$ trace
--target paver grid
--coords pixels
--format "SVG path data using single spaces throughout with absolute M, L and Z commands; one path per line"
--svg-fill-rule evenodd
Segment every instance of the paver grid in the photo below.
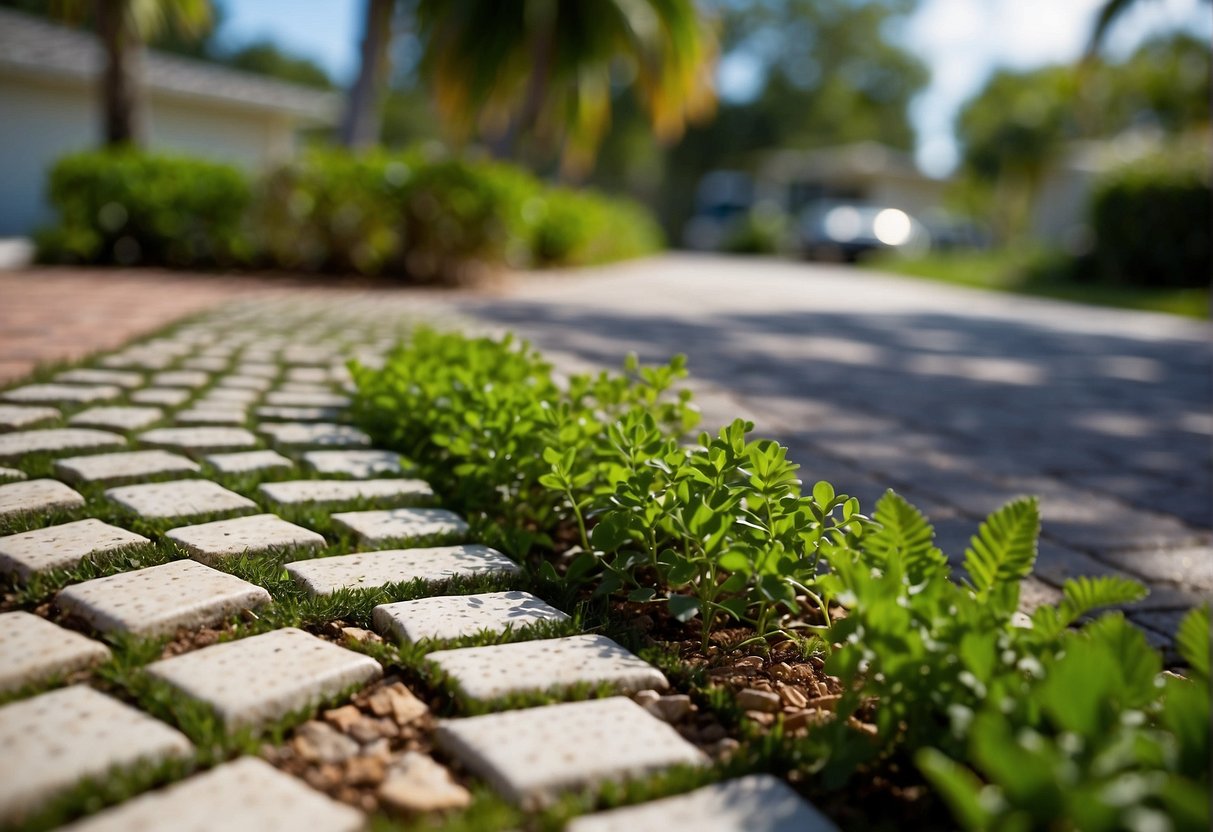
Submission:
M 656 285 L 646 283 L 657 313 L 645 319 L 614 314 L 628 270 L 581 283 L 573 303 L 563 288 L 532 287 L 514 304 L 459 303 L 488 322 L 518 328 L 551 350 L 562 369 L 613 361 L 620 333 L 657 359 L 677 349 L 709 357 L 698 392 L 708 423 L 756 408 L 761 429 L 786 441 L 815 478 L 831 479 L 870 505 L 880 483 L 899 485 L 941 521 L 941 534 L 957 533 L 993 503 L 1020 490 L 1036 490 L 1057 499 L 1046 521 L 1045 580 L 1056 583 L 1084 558 L 1107 570 L 1125 569 L 1159 584 L 1163 600 L 1133 614 L 1160 638 L 1209 578 L 1208 466 L 1178 439 L 1167 442 L 1144 409 L 1127 415 L 1113 404 L 1130 382 L 1148 384 L 1171 359 L 1166 335 L 1143 323 L 1130 329 L 1135 342 L 1161 345 L 1150 358 L 1093 349 L 1057 372 L 1063 380 L 1083 361 L 1102 370 L 1108 384 L 1063 398 L 1081 432 L 1059 445 L 1029 419 L 1046 410 L 1036 388 L 1049 386 L 1044 354 L 964 356 L 956 344 L 968 338 L 937 318 L 897 330 L 899 361 L 889 361 L 889 350 L 877 320 L 848 320 L 844 309 L 805 310 L 797 291 L 777 269 L 758 276 L 762 290 L 716 315 L 710 332 L 695 329 L 711 316 L 679 317 L 688 306 L 680 282 L 692 277 L 676 260 Z M 22 386 L 0 406 L 0 449 L 17 468 L 26 452 L 90 456 L 126 446 L 118 432 L 93 437 L 62 425 L 90 409 L 113 413 L 117 430 L 135 405 L 162 408 L 165 422 L 134 437 L 134 447 L 158 447 L 210 462 L 219 477 L 273 469 L 235 460 L 277 453 L 278 479 L 308 473 L 366 480 L 402 472 L 400 459 L 374 458 L 366 437 L 340 421 L 348 380 L 342 356 L 364 352 L 369 364 L 393 342 L 389 329 L 362 326 L 412 311 L 369 295 L 339 311 L 336 320 L 358 321 L 358 339 L 336 325 L 315 323 L 321 307 L 287 301 L 254 301 L 99 358 L 95 365 Z M 509 798 L 528 806 L 544 803 L 561 790 L 706 759 L 666 725 L 626 698 L 615 698 L 444 721 L 436 736 L 447 751 Z M 379 674 L 378 663 L 305 633 L 283 629 L 165 659 L 150 668 L 169 684 L 217 709 L 233 726 L 269 723 L 293 706 L 311 704 Z M 324 537 L 268 514 L 178 528 L 163 535 L 204 562 L 261 548 L 322 549 Z M 583 818 L 584 829 L 617 828 L 620 821 L 668 829 L 677 817 L 712 817 L 730 827 L 718 797 L 759 794 L 764 804 L 788 800 L 786 813 L 808 828 L 830 827 L 795 795 L 769 793 L 747 780 L 623 811 L 619 817 Z M 390 550 L 294 562 L 290 574 L 312 591 L 383 585 L 405 576 L 438 579 L 451 575 L 427 564 L 418 572 L 416 550 Z M 362 549 L 405 544 L 418 537 L 467 534 L 462 519 L 436 508 L 331 514 L 332 527 L 355 533 Z M 543 673 L 509 670 L 510 656 L 542 656 L 543 642 L 517 642 L 457 653 L 493 668 L 487 677 L 463 668 L 485 696 L 524 688 Z M 275 690 L 259 691 L 280 639 L 316 642 L 341 670 L 266 682 Z M 54 761 L 32 767 L 17 798 L 0 793 L 0 813 L 69 786 L 85 768 Z M 816 314 L 833 326 L 825 334 L 795 330 L 783 339 L 774 321 L 745 322 L 755 300 L 775 287 L 793 299 L 780 307 L 790 325 Z M 771 377 L 751 370 L 774 355 L 818 372 L 811 388 L 832 392 L 810 400 L 794 385 L 762 387 Z M 188 808 L 191 780 L 97 816 L 98 828 L 113 828 L 177 799 Z M 1182 431 L 1208 439 L 1213 421 L 1186 390 L 1165 392 Z M 1117 523 L 1143 477 L 1170 487 L 1181 499 L 1158 500 Z M 468 599 L 439 598 L 385 605 L 374 612 L 377 630 L 404 637 L 398 614 L 405 605 L 467 603 Z M 657 671 L 632 657 L 620 689 L 665 683 Z M 0 708 L 0 734 L 23 706 L 89 689 L 79 686 L 43 694 Z M 491 613 L 452 631 L 432 628 L 425 638 L 448 638 L 504 625 Z M 46 547 L 67 564 L 91 554 L 89 534 L 74 543 Z M 1120 469 L 1107 437 L 1144 444 Z M 691 309 L 736 294 L 697 286 Z M 1002 415 L 999 436 L 1014 449 L 985 447 L 994 412 Z M 246 683 L 228 687 L 211 657 L 219 655 Z M 939 407 L 938 396 L 977 392 L 959 408 Z M 725 336 L 736 325 L 753 337 L 745 350 Z M 712 282 L 721 276 L 695 261 L 693 280 Z M 514 564 L 498 555 L 479 554 L 507 575 Z M 1183 371 L 1206 369 L 1203 357 L 1177 361 Z M 875 316 L 902 314 L 889 308 L 884 285 Z M 23 563 L 8 568 L 24 578 L 44 565 Z M 1060 332 L 1047 306 L 1031 310 Z M 905 413 L 943 414 L 926 425 Z M 514 314 L 529 310 L 563 308 L 563 314 Z M 932 382 L 905 384 L 895 373 Z M 264 655 L 257 646 L 268 640 L 277 646 Z M 189 753 L 180 743 L 161 753 Z M 1012 390 L 1025 400 L 1008 406 Z M 215 460 L 232 458 L 229 471 Z

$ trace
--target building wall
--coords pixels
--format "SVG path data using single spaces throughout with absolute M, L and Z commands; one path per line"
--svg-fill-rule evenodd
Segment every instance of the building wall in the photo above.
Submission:
M 53 220 L 53 213 L 45 199 L 46 175 L 56 160 L 67 153 L 98 146 L 100 134 L 99 105 L 93 88 L 82 83 L 58 82 L 0 75 L 0 237 L 27 235 Z M 171 98 L 153 93 L 149 101 L 150 148 L 157 150 L 175 151 L 234 164 L 252 171 L 290 155 L 294 145 L 294 126 L 285 116 L 251 110 L 215 106 L 212 102 Z

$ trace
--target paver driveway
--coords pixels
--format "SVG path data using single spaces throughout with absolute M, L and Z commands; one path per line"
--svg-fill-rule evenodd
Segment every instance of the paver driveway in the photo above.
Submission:
M 1154 592 L 1134 613 L 1139 622 L 1161 633 L 1172 633 L 1179 609 L 1213 590 L 1213 550 L 1209 546 L 1213 512 L 1213 326 L 1185 319 L 989 293 L 835 267 L 766 260 L 676 255 L 570 275 L 550 274 L 521 281 L 496 297 L 465 299 L 459 309 L 501 328 L 519 331 L 545 350 L 559 350 L 576 362 L 617 365 L 629 349 L 652 361 L 685 351 L 693 378 L 704 380 L 699 397 L 709 426 L 745 413 L 761 432 L 788 443 L 805 479 L 828 479 L 870 505 L 891 485 L 932 515 L 945 552 L 958 559 L 979 518 L 1018 493 L 1041 494 L 1045 537 L 1037 573 L 1055 584 L 1067 576 L 1124 571 L 1150 581 Z

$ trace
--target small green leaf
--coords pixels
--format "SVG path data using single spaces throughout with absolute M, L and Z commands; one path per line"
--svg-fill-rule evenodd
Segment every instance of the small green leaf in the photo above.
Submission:
M 813 496 L 817 503 L 824 507 L 828 507 L 835 497 L 835 490 L 829 482 L 823 481 L 819 481 L 814 485 L 812 490 Z
M 1210 609 L 1208 603 L 1206 605 L 1192 609 L 1180 622 L 1176 635 L 1176 646 L 1180 654 L 1195 672 L 1207 679 L 1210 673 Z
M 681 622 L 689 621 L 700 613 L 700 604 L 698 600 L 692 597 L 681 595 L 671 595 L 668 601 L 668 607 L 671 614 L 675 619 Z
M 627 595 L 628 601 L 641 603 L 653 600 L 656 596 L 656 589 L 649 587 L 644 587 L 633 590 Z

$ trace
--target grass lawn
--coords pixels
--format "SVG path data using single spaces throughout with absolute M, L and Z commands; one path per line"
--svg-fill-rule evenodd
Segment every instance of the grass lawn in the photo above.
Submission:
M 934 253 L 915 259 L 884 256 L 866 261 L 866 266 L 888 272 L 978 288 L 1061 299 L 1112 307 L 1161 312 L 1208 320 L 1210 312 L 1210 288 L 1151 288 L 1104 284 L 1076 279 L 1067 267 L 1065 256 L 1030 250 L 1022 252 L 997 250 L 942 253 Z

